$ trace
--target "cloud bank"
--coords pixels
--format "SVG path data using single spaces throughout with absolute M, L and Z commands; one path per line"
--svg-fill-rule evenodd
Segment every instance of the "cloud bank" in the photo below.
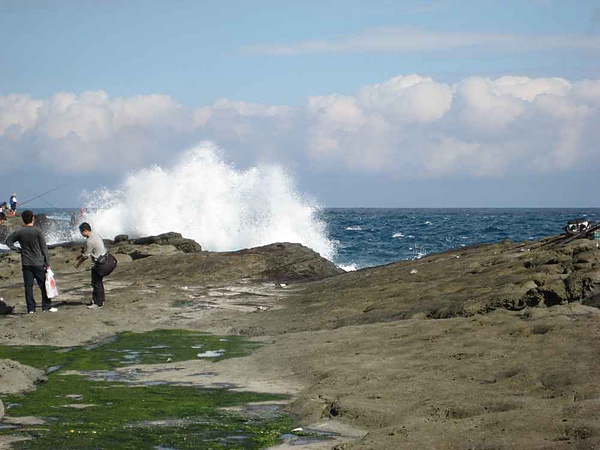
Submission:
M 555 173 L 599 166 L 600 118 L 600 80 L 571 81 L 559 78 L 502 77 L 496 79 L 470 77 L 449 85 L 421 75 L 395 76 L 379 84 L 365 86 L 353 95 L 334 94 L 307 98 L 305 106 L 296 108 L 222 99 L 209 106 L 189 107 L 168 96 L 154 95 L 111 98 L 106 92 L 58 93 L 47 99 L 15 94 L 0 96 L 0 150 L 5 164 L 15 168 L 35 166 L 61 173 L 122 173 L 132 169 L 172 160 L 175 154 L 201 140 L 209 139 L 224 147 L 235 162 L 265 160 L 293 166 L 300 170 L 360 173 L 379 173 L 394 177 L 444 177 L 467 176 L 482 178 L 498 178 L 512 174 Z
M 495 33 L 443 32 L 406 27 L 384 27 L 371 29 L 332 40 L 315 40 L 286 45 L 271 44 L 250 46 L 241 50 L 244 55 L 265 55 L 288 56 L 308 54 L 336 53 L 409 53 L 431 51 L 443 51 L 467 48 L 501 52 L 515 52 L 519 53 L 550 50 L 579 50 L 600 52 L 600 35 L 590 34 L 558 34 L 538 35 Z

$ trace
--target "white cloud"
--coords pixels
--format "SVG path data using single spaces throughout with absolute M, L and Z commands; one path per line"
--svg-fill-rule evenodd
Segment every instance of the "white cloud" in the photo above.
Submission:
M 403 53 L 446 50 L 465 48 L 483 48 L 487 51 L 520 52 L 527 52 L 543 50 L 577 50 L 600 51 L 600 35 L 589 34 L 583 35 L 566 35 L 562 34 L 548 35 L 507 34 L 499 33 L 443 32 L 404 27 L 387 27 L 367 30 L 331 41 L 317 40 L 288 45 L 254 45 L 242 49 L 242 53 L 249 55 L 295 55 L 325 53 Z
M 26 131 L 32 128 L 36 122 L 38 114 L 38 109 L 42 106 L 43 102 L 31 99 L 31 97 L 26 95 L 9 95 L 4 97 L 0 96 L 0 135 L 5 134 L 9 134 L 16 138 Z
M 88 91 L 79 95 L 63 92 L 58 93 L 46 100 L 35 100 L 27 96 L 10 95 L 0 98 L 0 139 L 0 145 L 8 154 L 20 153 L 23 161 L 27 160 L 29 155 L 38 156 L 41 163 L 57 166 L 66 171 L 109 170 L 109 166 L 123 164 L 126 168 L 139 161 L 144 154 L 155 154 L 157 150 L 154 140 L 162 128 L 167 128 L 172 133 L 181 133 L 192 128 L 192 121 L 181 105 L 167 96 L 160 95 L 138 96 L 111 99 L 105 91 Z
M 320 97 L 309 97 L 307 105 L 307 115 L 309 120 L 308 135 L 308 150 L 310 157 L 320 162 L 341 161 L 348 167 L 357 170 L 382 170 L 381 164 L 388 160 L 388 156 L 391 146 L 387 139 L 390 135 L 387 122 L 382 115 L 375 113 L 368 114 L 362 110 L 359 100 L 352 97 L 337 95 Z M 361 136 L 360 145 L 355 145 L 356 136 Z
M 572 81 L 556 78 L 501 77 L 496 79 L 470 77 L 451 85 L 418 75 L 396 76 L 381 83 L 362 87 L 355 95 L 333 94 L 308 98 L 305 106 L 296 108 L 221 99 L 210 105 L 188 108 L 169 96 L 155 95 L 112 98 L 104 92 L 58 93 L 47 99 L 35 99 L 25 95 L 0 96 L 0 151 L 5 162 L 16 168 L 31 164 L 39 164 L 60 172 L 88 173 L 100 171 L 121 173 L 131 169 L 172 160 L 174 154 L 203 139 L 213 140 L 226 149 L 233 160 L 243 164 L 259 160 L 283 163 L 299 170 L 326 170 L 390 174 L 399 177 L 442 177 L 455 176 L 500 177 L 515 173 L 554 173 L 579 168 L 599 167 L 600 117 L 600 80 Z
M 600 116 L 600 102 L 596 101 L 600 83 L 595 80 L 572 83 L 563 79 L 508 77 L 493 79 L 471 77 L 450 86 L 420 76 L 394 77 L 384 83 L 363 87 L 355 97 L 328 96 L 308 100 L 307 114 L 311 120 L 308 144 L 309 154 L 321 164 L 340 164 L 351 170 L 386 172 L 407 176 L 436 176 L 469 175 L 480 177 L 499 177 L 514 173 L 551 172 L 589 165 L 600 165 L 593 154 L 598 152 Z
M 451 105 L 452 95 L 450 87 L 444 84 L 438 84 L 431 79 L 415 75 L 395 77 L 383 83 L 365 87 L 358 94 L 358 98 L 361 104 L 365 109 L 378 110 L 392 116 L 400 122 L 431 122 L 437 120 L 447 112 Z
M 473 77 L 464 80 L 455 87 L 456 102 L 460 105 L 459 117 L 468 127 L 483 128 L 490 130 L 504 128 L 526 111 L 525 101 L 513 95 L 512 91 L 505 89 L 505 83 L 479 77 Z

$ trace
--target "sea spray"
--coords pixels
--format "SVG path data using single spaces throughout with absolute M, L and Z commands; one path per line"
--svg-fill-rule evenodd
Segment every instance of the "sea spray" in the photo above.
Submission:
M 202 143 L 187 152 L 170 168 L 156 166 L 137 171 L 127 176 L 119 190 L 102 189 L 87 195 L 85 219 L 104 237 L 111 237 L 123 233 L 133 236 L 143 236 L 175 231 L 200 243 L 206 251 L 227 251 L 258 246 L 276 242 L 294 242 L 303 244 L 331 260 L 334 256 L 334 244 L 328 239 L 325 222 L 318 218 L 319 207 L 305 199 L 299 194 L 289 174 L 277 165 L 261 165 L 242 171 L 225 162 L 219 149 L 212 143 Z

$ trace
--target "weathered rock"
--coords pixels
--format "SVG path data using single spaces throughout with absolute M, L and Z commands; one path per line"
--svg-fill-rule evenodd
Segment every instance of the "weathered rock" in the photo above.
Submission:
M 190 239 L 183 238 L 180 233 L 168 232 L 161 235 L 144 237 L 134 240 L 132 244 L 139 245 L 147 245 L 151 244 L 166 245 L 172 245 L 185 253 L 193 253 L 202 251 L 200 244 Z
M 180 233 L 172 232 L 168 232 L 159 235 L 142 237 L 134 240 L 132 244 L 138 245 L 161 244 L 168 244 L 170 241 L 180 239 L 183 237 Z
M 171 245 L 175 246 L 179 250 L 185 253 L 194 253 L 202 251 L 202 247 L 198 243 L 193 240 L 189 239 L 181 239 L 179 240 L 175 240 L 171 241 Z
M 4 415 L 4 406 L 2 400 L 0 400 L 0 422 L 3 419 Z
M 600 293 L 593 295 L 584 299 L 582 303 L 585 305 L 591 306 L 600 309 Z
M 312 250 L 300 244 L 294 243 L 276 243 L 250 249 L 240 250 L 237 254 L 245 256 L 259 257 L 264 259 L 265 268 L 261 273 L 265 279 L 281 281 L 291 281 L 314 280 L 341 274 L 345 272 Z
M 119 272 L 123 277 L 135 277 L 135 279 L 165 279 L 189 283 L 228 283 L 233 280 L 277 281 L 281 282 L 317 280 L 345 272 L 312 250 L 299 244 L 281 243 L 232 252 L 204 252 L 185 254 L 179 252 L 169 255 L 153 258 L 139 258 L 129 267 L 120 267 Z M 147 249 L 153 246 L 133 246 L 123 246 L 118 250 L 128 254 L 136 249 Z
M 125 234 L 120 234 L 116 236 L 115 236 L 113 240 L 113 243 L 116 244 L 124 242 L 129 242 L 129 236 Z
M 47 378 L 43 371 L 32 367 L 20 364 L 19 362 L 8 359 L 0 359 L 0 393 L 7 394 L 13 394 L 26 392 L 34 390 L 36 385 L 47 380 Z
M 402 261 L 384 266 L 374 267 L 327 278 L 306 286 L 302 298 L 288 305 L 291 309 L 303 310 L 302 320 L 293 324 L 297 330 L 393 321 L 421 316 L 436 319 L 471 316 L 475 314 L 485 314 L 500 309 L 518 311 L 528 307 L 548 307 L 579 301 L 596 306 L 600 289 L 600 253 L 593 242 L 584 240 L 571 243 L 556 249 L 541 247 L 536 243 L 515 244 L 507 243 L 479 245 L 426 256 L 416 261 Z M 272 312 L 283 317 L 272 321 L 265 333 L 277 332 L 285 322 L 283 315 L 291 313 L 281 311 Z M 281 267 L 272 267 L 267 272 L 275 278 L 286 279 L 284 263 Z M 323 308 L 312 308 L 311 304 L 326 305 L 327 311 L 336 310 L 335 316 L 324 314 Z M 269 259 L 277 254 L 276 247 L 269 247 Z M 589 262 L 584 266 L 573 264 L 574 259 Z
M 134 260 L 151 257 L 152 256 L 164 256 L 171 255 L 175 253 L 179 253 L 179 250 L 175 246 L 171 245 L 165 245 L 152 244 L 148 245 L 141 245 L 135 249 L 128 255 Z

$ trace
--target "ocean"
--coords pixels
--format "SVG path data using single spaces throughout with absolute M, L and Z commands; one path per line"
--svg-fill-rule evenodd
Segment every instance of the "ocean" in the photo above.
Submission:
M 169 220 L 167 227 L 156 227 L 153 232 L 138 232 L 122 223 L 114 223 L 103 229 L 102 224 L 107 222 L 107 217 L 118 217 L 112 209 L 91 211 L 85 216 L 93 226 L 99 222 L 99 233 L 109 239 L 120 233 L 129 233 L 133 236 L 171 231 L 177 231 L 196 240 L 207 250 L 234 250 L 277 241 L 301 242 L 322 254 L 324 248 L 327 253 L 323 255 L 345 270 L 353 270 L 390 263 L 395 261 L 415 259 L 430 254 L 479 243 L 499 242 L 505 239 L 515 242 L 540 239 L 547 236 L 560 234 L 567 220 L 584 217 L 593 222 L 600 220 L 600 208 L 511 209 L 497 208 L 410 209 L 358 208 L 314 208 L 300 225 L 316 227 L 312 232 L 298 233 L 285 221 L 281 221 L 282 230 L 274 230 L 272 241 L 262 235 L 256 242 L 251 240 L 256 233 L 245 236 L 247 243 L 240 243 L 240 231 L 235 237 L 236 245 L 215 248 L 210 245 L 182 220 L 182 227 L 177 227 L 177 221 Z M 34 208 L 34 212 L 46 214 L 61 225 L 49 240 L 55 242 L 81 238 L 75 230 L 70 230 L 69 223 L 71 213 L 79 214 L 79 208 L 66 209 Z M 263 216 L 264 224 L 257 218 L 251 225 L 259 230 L 266 229 L 272 230 L 277 222 L 272 216 Z M 223 230 L 212 230 L 205 224 L 198 229 L 210 236 Z M 197 221 L 202 221 L 202 214 L 194 215 Z M 226 237 L 220 237 L 218 241 L 221 245 Z M 142 223 L 137 230 L 144 230 Z M 213 244 L 218 240 L 208 239 Z M 297 213 L 294 217 L 304 217 Z M 239 224 L 241 230 L 245 224 Z
M 505 239 L 515 242 L 539 239 L 548 236 L 560 234 L 567 221 L 576 218 L 585 217 L 593 223 L 600 218 L 600 208 L 574 209 L 567 208 L 545 209 L 464 208 L 442 209 L 369 209 L 365 208 L 341 209 L 325 209 L 322 214 L 328 226 L 329 235 L 336 245 L 336 254 L 334 261 L 341 267 L 348 269 L 356 269 L 385 264 L 401 260 L 415 259 L 430 254 L 480 243 L 488 243 L 499 242 Z

